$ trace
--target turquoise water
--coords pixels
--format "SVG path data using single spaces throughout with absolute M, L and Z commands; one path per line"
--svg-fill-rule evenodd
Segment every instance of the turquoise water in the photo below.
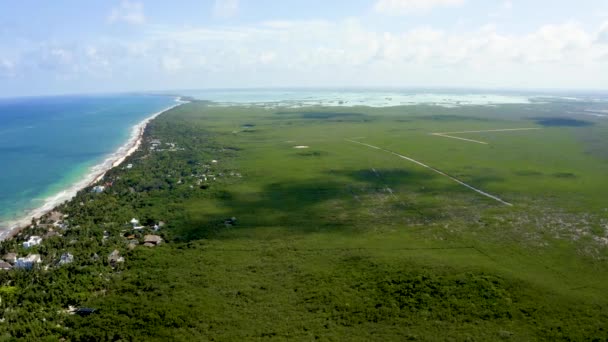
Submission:
M 225 104 L 244 104 L 269 107 L 278 106 L 298 107 L 307 106 L 340 106 L 347 107 L 361 105 L 375 107 L 383 107 L 405 105 L 427 104 L 445 106 L 470 105 L 515 104 L 527 104 L 534 95 L 530 94 L 485 92 L 473 91 L 438 90 L 402 90 L 390 89 L 382 90 L 378 89 L 360 90 L 308 89 L 226 89 L 208 90 L 192 90 L 180 91 L 181 94 L 204 100 L 213 101 L 220 105 Z
M 180 94 L 203 100 L 213 101 L 218 105 L 241 104 L 266 107 L 272 107 L 285 106 L 294 108 L 308 106 L 340 106 L 344 107 L 361 106 L 382 107 L 423 104 L 450 107 L 474 105 L 527 104 L 533 102 L 539 102 L 556 100 L 589 101 L 607 102 L 606 93 L 542 91 L 472 90 L 456 89 L 206 89 L 204 90 L 181 90 Z
M 102 162 L 130 139 L 133 126 L 155 113 L 175 104 L 174 97 L 146 95 L 106 95 L 102 96 L 70 96 L 0 99 L 0 227 L 5 227 L 9 221 L 21 218 L 33 209 L 40 207 L 50 197 L 68 188 L 91 171 L 92 167 Z

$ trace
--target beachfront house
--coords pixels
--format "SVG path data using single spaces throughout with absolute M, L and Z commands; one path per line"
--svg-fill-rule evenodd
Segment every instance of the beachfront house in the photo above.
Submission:
M 62 213 L 58 211 L 51 211 L 53 212 L 49 213 L 49 220 L 52 222 L 56 222 L 62 220 L 64 217 L 63 213 Z
M 67 252 L 62 254 L 59 261 L 59 265 L 63 265 L 71 263 L 74 261 L 74 256 L 70 253 Z
M 151 150 L 154 150 L 161 146 L 161 141 L 158 139 L 152 139 L 150 142 L 151 146 L 150 147 Z
M 39 254 L 31 254 L 26 257 L 18 258 L 15 263 L 14 267 L 16 268 L 25 269 L 29 269 L 33 268 L 35 264 L 41 263 L 41 258 Z
M 95 193 L 101 193 L 105 190 L 105 186 L 98 185 L 94 187 L 93 186 L 92 192 Z
M 38 245 L 42 242 L 42 238 L 39 236 L 30 236 L 28 240 L 22 243 L 24 248 L 29 248 Z
M 12 269 L 12 265 L 9 264 L 9 263 L 0 260 L 0 270 L 4 271 L 8 271 L 8 270 Z
M 4 260 L 9 263 L 14 264 L 17 258 L 17 254 L 12 252 L 8 253 L 7 253 L 3 256 L 3 260 Z
M 51 238 L 56 236 L 60 236 L 60 234 L 52 230 L 48 231 L 44 236 L 44 238 Z
M 67 228 L 67 224 L 66 224 L 61 221 L 57 221 L 53 223 L 52 226 L 58 228 L 63 229 Z

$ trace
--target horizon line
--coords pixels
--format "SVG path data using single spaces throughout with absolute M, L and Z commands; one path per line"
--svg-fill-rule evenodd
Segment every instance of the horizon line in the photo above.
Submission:
M 415 90 L 420 91 L 473 91 L 485 93 L 494 92 L 512 92 L 535 93 L 543 92 L 568 93 L 575 93 L 587 95 L 595 94 L 608 95 L 608 88 L 604 89 L 592 88 L 558 88 L 526 87 L 519 88 L 513 87 L 487 87 L 431 86 L 368 86 L 351 85 L 347 86 L 263 86 L 241 87 L 215 87 L 160 89 L 154 90 L 129 90 L 107 91 L 73 92 L 14 95 L 5 96 L 0 94 L 0 99 L 9 99 L 70 96 L 90 96 L 113 95 L 156 95 L 179 96 L 189 96 L 179 93 L 186 91 L 246 91 L 257 90 L 261 91 L 268 90 L 292 90 L 296 91 L 307 90 L 320 90 L 343 91 L 355 90 L 362 91 L 366 90 L 397 91 Z

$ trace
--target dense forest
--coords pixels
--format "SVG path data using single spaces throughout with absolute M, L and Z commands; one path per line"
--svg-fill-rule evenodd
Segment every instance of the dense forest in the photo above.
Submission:
M 602 273 L 605 251 L 584 254 L 576 243 L 549 239 L 556 249 L 538 249 L 538 234 L 525 234 L 523 219 L 533 208 L 512 209 L 493 203 L 449 182 L 411 169 L 404 171 L 400 160 L 352 145 L 340 137 L 328 148 L 295 149 L 291 136 L 310 135 L 311 145 L 337 133 L 351 138 L 356 132 L 338 133 L 338 128 L 365 130 L 370 121 L 387 129 L 416 123 L 413 116 L 404 125 L 401 109 L 379 110 L 369 114 L 334 112 L 209 107 L 207 103 L 194 101 L 159 116 L 147 126 L 140 149 L 98 181 L 0 245 L 0 253 L 6 260 L 39 254 L 40 260 L 0 272 L 0 341 L 126 341 L 295 339 L 300 340 L 522 340 L 607 340 L 608 305 L 596 291 L 600 285 L 577 286 L 574 282 Z M 26 248 L 23 244 L 33 236 L 42 236 L 42 243 Z M 563 272 L 549 260 L 566 260 Z M 412 115 L 429 108 L 412 107 Z M 450 112 L 443 117 L 459 118 Z
M 184 219 L 180 208 L 186 201 L 222 196 L 224 187 L 238 180 L 237 173 L 226 167 L 237 152 L 230 147 L 216 144 L 212 135 L 183 121 L 158 119 L 149 124 L 145 132 L 142 146 L 121 165 L 109 171 L 102 180 L 82 190 L 72 200 L 61 205 L 52 212 L 36 220 L 13 239 L 1 242 L 1 255 L 15 253 L 19 256 L 39 254 L 42 259 L 31 268 L 14 269 L 0 273 L 0 293 L 2 316 L 0 327 L 4 339 L 21 338 L 36 340 L 46 338 L 53 340 L 65 336 L 80 339 L 79 335 L 72 335 L 74 328 L 81 324 L 81 317 L 70 312 L 82 307 L 89 298 L 101 295 L 110 289 L 116 279 L 127 276 L 131 259 L 141 257 L 145 236 L 154 234 L 162 237 L 164 243 L 182 243 L 205 236 L 225 227 L 225 219 L 207 223 L 207 227 L 197 227 L 196 232 L 179 229 Z M 40 245 L 24 249 L 23 242 L 31 236 L 45 237 Z M 110 254 L 116 249 L 123 258 L 119 263 L 110 259 Z M 60 263 L 61 256 L 68 253 L 73 256 L 73 263 Z M 142 227 L 135 230 L 131 221 L 136 217 Z M 187 107 L 180 107 L 173 110 L 179 112 Z M 95 337 L 100 331 L 90 331 Z M 144 288 L 137 291 L 150 291 Z

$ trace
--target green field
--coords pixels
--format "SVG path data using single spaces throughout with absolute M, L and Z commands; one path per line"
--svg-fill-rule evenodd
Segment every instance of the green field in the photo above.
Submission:
M 85 259 L 93 251 L 102 255 L 118 246 L 127 260 L 119 272 L 101 264 L 72 266 L 82 273 L 101 272 L 107 280 L 84 285 L 79 296 L 48 305 L 49 311 L 70 303 L 100 309 L 98 314 L 87 317 L 48 315 L 54 337 L 66 336 L 73 340 L 347 340 L 452 340 L 457 341 L 608 340 L 608 152 L 608 120 L 580 114 L 594 104 L 575 102 L 552 102 L 523 105 L 444 107 L 422 105 L 385 108 L 302 108 L 216 107 L 200 101 L 178 107 L 154 120 L 147 129 L 145 148 L 130 158 L 133 170 L 114 169 L 106 178 L 114 180 L 116 191 L 95 197 L 85 191 L 63 209 L 79 227 L 65 234 L 77 238 L 76 246 L 58 240 L 56 249 L 73 249 Z M 123 223 L 134 217 L 168 222 L 162 233 L 167 243 L 158 247 L 127 250 Z M 151 138 L 174 142 L 184 150 L 151 153 L 147 148 Z M 6 336 L 41 336 L 48 326 L 9 329 Z M 480 141 L 484 144 L 433 135 L 438 132 L 484 131 L 538 127 L 534 130 L 458 133 L 453 136 Z M 507 205 L 463 186 L 447 175 L 512 204 Z M 443 174 L 402 158 L 398 154 L 422 162 Z M 107 243 L 100 239 L 103 230 L 113 233 Z M 234 216 L 237 223 L 227 226 L 223 222 Z M 49 286 L 47 272 L 40 288 Z M 199 181 L 204 172 L 209 180 Z

